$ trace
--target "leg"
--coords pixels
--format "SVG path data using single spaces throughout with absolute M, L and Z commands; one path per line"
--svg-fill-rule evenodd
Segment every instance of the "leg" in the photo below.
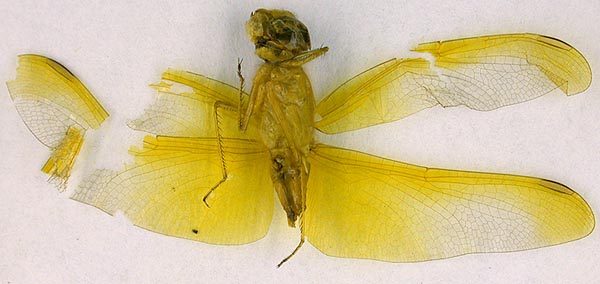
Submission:
M 221 127 L 220 123 L 219 108 L 231 111 L 235 111 L 234 107 L 220 101 L 216 101 L 214 105 L 214 109 L 216 125 L 216 134 L 218 150 L 220 156 L 222 168 L 222 177 L 220 181 L 216 185 L 212 187 L 206 195 L 202 199 L 205 205 L 210 208 L 207 202 L 207 198 L 211 195 L 214 190 L 227 180 L 228 175 L 227 172 L 225 159 L 223 145 L 223 136 Z
M 223 146 L 223 140 L 222 131 L 220 125 L 220 120 L 218 110 L 220 108 L 231 111 L 235 111 L 234 107 L 219 101 L 216 101 L 214 105 L 215 116 L 217 136 L 217 140 L 219 153 L 222 165 L 223 174 L 222 178 L 216 185 L 211 188 L 207 194 L 203 197 L 203 201 L 207 207 L 210 207 L 206 201 L 208 197 L 212 194 L 212 192 L 224 182 L 225 182 L 228 176 L 226 168 Z M 241 67 L 243 59 L 238 58 L 238 69 L 237 74 L 240 82 L 239 93 L 239 104 L 237 109 L 239 116 L 238 116 L 240 128 L 242 124 L 243 119 L 242 114 L 242 109 L 243 97 L 244 93 L 243 90 L 245 81 L 241 71 Z
M 243 126 L 243 110 L 242 112 L 243 104 L 243 97 L 244 93 L 243 90 L 245 81 L 241 71 L 241 67 L 243 60 L 238 58 L 238 69 L 237 73 L 239 80 L 240 84 L 239 91 L 239 101 L 238 110 L 239 118 L 238 116 L 239 122 L 239 126 L 241 130 Z

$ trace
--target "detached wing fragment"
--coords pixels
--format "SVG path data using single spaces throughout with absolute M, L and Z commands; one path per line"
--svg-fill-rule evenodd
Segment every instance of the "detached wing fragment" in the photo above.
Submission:
M 109 115 L 83 84 L 72 73 L 59 63 L 49 58 L 40 55 L 28 54 L 19 56 L 19 62 L 16 79 L 7 83 L 10 94 L 21 117 L 29 129 L 39 141 L 52 150 L 51 156 L 41 170 L 50 175 L 50 181 L 56 184 L 59 190 L 64 190 L 79 151 L 83 143 L 85 132 L 90 128 L 97 129 Z
M 591 82 L 591 70 L 586 60 L 576 49 L 557 39 L 533 34 L 506 34 L 427 43 L 418 45 L 413 51 L 430 53 L 434 58 L 433 64 L 423 58 L 405 59 L 392 59 L 366 71 L 344 83 L 318 104 L 317 113 L 321 116 L 321 120 L 315 123 L 316 128 L 325 133 L 340 133 L 400 119 L 424 109 L 439 105 L 446 107 L 463 105 L 475 110 L 485 111 L 537 98 L 558 88 L 567 95 L 577 94 L 587 89 Z
M 243 244 L 258 240 L 267 233 L 273 215 L 274 199 L 269 173 L 270 161 L 267 152 L 257 138 L 256 129 L 251 129 L 245 134 L 238 132 L 238 112 L 221 109 L 215 114 L 215 101 L 237 107 L 239 91 L 228 85 L 196 74 L 170 69 L 164 73 L 162 82 L 153 86 L 158 92 L 158 99 L 140 118 L 128 123 L 132 128 L 152 133 L 158 136 L 145 136 L 143 149 L 131 148 L 130 153 L 134 158 L 134 163 L 117 172 L 106 170 L 97 171 L 77 189 L 72 198 L 94 206 L 110 214 L 121 211 L 137 226 L 163 234 L 214 244 Z M 223 174 L 222 159 L 224 159 L 229 176 L 207 199 L 209 207 L 203 202 L 203 198 L 221 179 Z M 223 135 L 221 156 L 216 135 L 217 117 Z
M 562 184 L 538 178 L 503 174 L 483 173 L 426 168 L 389 160 L 349 150 L 322 145 L 318 145 L 312 149 L 310 157 L 311 170 L 306 197 L 306 210 L 304 218 L 304 232 L 314 246 L 327 255 L 342 257 L 364 258 L 396 262 L 411 262 L 437 259 L 472 253 L 517 251 L 558 244 L 581 238 L 589 234 L 594 228 L 594 216 L 588 204 L 578 194 Z

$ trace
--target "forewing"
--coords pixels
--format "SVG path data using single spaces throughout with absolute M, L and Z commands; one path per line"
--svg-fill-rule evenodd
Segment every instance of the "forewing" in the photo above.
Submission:
M 326 133 L 336 133 L 353 130 L 381 123 L 397 120 L 424 109 L 437 105 L 448 107 L 463 105 L 475 110 L 485 111 L 530 100 L 548 93 L 557 88 L 569 96 L 584 91 L 591 83 L 591 70 L 585 58 L 574 48 L 559 40 L 544 36 L 532 34 L 506 34 L 420 44 L 414 51 L 431 53 L 434 57 L 434 67 L 423 59 L 393 59 L 364 72 L 343 84 L 316 106 L 321 119 L 315 124 L 318 129 Z
M 85 131 L 90 128 L 99 128 L 100 125 L 109 115 L 77 77 L 59 63 L 49 58 L 39 55 L 28 54 L 19 56 L 19 62 L 16 79 L 7 83 L 10 94 L 21 117 L 27 126 L 37 139 L 52 150 L 50 157 L 41 170 L 50 175 L 50 181 L 56 185 L 59 190 L 64 190 L 72 169 L 84 140 Z
M 16 79 L 7 83 L 10 94 L 21 117 L 27 126 L 40 142 L 51 148 L 58 147 L 70 126 L 83 130 L 91 128 L 97 128 L 109 115 L 77 77 L 59 63 L 49 58 L 39 55 L 27 54 L 19 56 L 19 62 Z
M 218 150 L 216 138 L 157 137 L 147 136 L 144 141 L 143 149 L 133 149 L 129 152 L 136 158 L 134 164 L 119 172 L 101 170 L 97 172 L 77 189 L 72 198 L 94 206 L 112 215 L 117 211 L 121 211 L 137 226 L 163 234 L 215 244 L 242 244 L 258 240 L 266 234 L 271 221 L 274 203 L 271 182 L 269 176 L 269 161 L 267 152 L 255 143 L 243 140 L 231 139 L 224 141 L 224 157 L 229 175 L 228 179 L 215 190 L 207 200 L 209 207 L 203 202 L 203 197 L 218 183 L 222 176 L 221 157 Z
M 158 91 L 157 99 L 139 118 L 132 121 L 127 124 L 133 129 L 147 132 L 158 135 L 192 137 L 207 137 L 216 135 L 215 103 L 219 102 L 237 109 L 239 105 L 240 93 L 239 89 L 222 82 L 190 72 L 168 69 L 162 76 L 162 82 L 150 86 Z M 237 111 L 220 109 L 219 115 L 223 120 L 234 121 L 239 120 Z M 239 137 L 257 137 L 255 128 L 250 128 L 246 133 L 235 131 L 236 125 L 232 125 L 233 129 L 227 133 Z
M 439 78 L 436 73 L 431 70 L 430 64 L 426 59 L 393 59 L 372 68 L 351 79 L 339 87 L 317 105 L 317 112 L 322 118 L 314 124 L 318 130 L 327 133 L 336 133 L 353 130 L 399 119 L 407 116 L 426 108 L 432 107 L 438 103 L 432 94 L 434 90 L 430 87 L 440 85 Z
M 567 187 L 556 182 L 531 177 L 425 168 L 389 160 L 353 151 L 323 145 L 319 145 L 312 149 L 310 158 L 311 170 L 306 197 L 306 209 L 304 217 L 304 232 L 312 244 L 327 255 L 343 257 L 364 258 L 396 262 L 410 262 L 437 259 L 472 253 L 517 251 L 558 244 L 581 238 L 589 234 L 594 226 L 594 215 L 587 203 L 576 193 Z

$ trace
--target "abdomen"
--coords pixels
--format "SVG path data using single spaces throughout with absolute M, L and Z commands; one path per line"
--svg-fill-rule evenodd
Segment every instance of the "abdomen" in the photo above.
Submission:
M 261 138 L 271 154 L 272 164 L 271 176 L 275 189 L 288 216 L 288 222 L 292 227 L 305 208 L 304 198 L 309 169 L 309 165 L 306 159 L 310 146 L 313 141 L 313 127 L 315 103 L 310 82 L 301 67 L 285 67 L 266 63 L 258 72 L 254 83 L 259 92 L 264 92 L 264 101 L 260 115 L 261 127 Z

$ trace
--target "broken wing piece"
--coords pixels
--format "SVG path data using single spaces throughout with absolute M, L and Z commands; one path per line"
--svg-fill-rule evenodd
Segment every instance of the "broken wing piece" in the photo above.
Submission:
M 567 187 L 552 181 L 532 177 L 426 168 L 393 161 L 353 151 L 318 144 L 310 153 L 311 173 L 308 184 L 304 231 L 310 243 L 327 255 L 342 257 L 364 258 L 395 262 L 411 262 L 445 258 L 472 253 L 517 251 L 558 244 L 584 237 L 592 231 L 595 223 L 593 214 L 589 206 L 578 194 Z
M 228 168 L 230 176 L 220 187 L 211 194 L 209 201 L 211 208 L 207 207 L 202 199 L 211 188 L 221 179 L 222 172 L 221 161 L 216 138 L 159 137 L 147 136 L 144 141 L 143 149 L 132 148 L 130 152 L 135 158 L 134 164 L 117 173 L 101 170 L 81 185 L 71 198 L 94 206 L 112 215 L 118 210 L 123 212 L 135 225 L 159 233 L 214 244 L 243 244 L 258 240 L 266 234 L 271 222 L 274 204 L 272 188 L 268 170 L 270 163 L 267 152 L 259 144 L 237 139 L 228 140 L 224 143 Z
M 337 133 L 353 130 L 400 119 L 426 108 L 438 105 L 447 107 L 463 105 L 475 110 L 485 111 L 537 98 L 558 88 L 568 95 L 576 94 L 585 90 L 591 84 L 591 70 L 585 58 L 574 48 L 559 40 L 535 34 L 508 34 L 502 35 L 486 36 L 421 44 L 414 51 L 431 53 L 435 57 L 434 68 L 424 59 L 393 59 L 368 70 L 344 83 L 318 104 L 317 111 L 322 119 L 315 123 L 316 128 L 325 133 Z
M 239 89 L 219 81 L 194 73 L 169 69 L 162 74 L 162 82 L 150 86 L 158 91 L 157 99 L 150 108 L 145 111 L 140 117 L 127 124 L 133 129 L 158 135 L 190 137 L 216 137 L 215 105 L 217 101 L 237 108 L 239 104 Z M 247 133 L 238 131 L 238 112 L 223 111 L 218 114 L 222 120 L 228 122 L 227 126 L 220 125 L 229 137 L 235 136 L 240 138 L 245 137 L 258 138 L 258 133 L 255 128 L 249 129 Z
M 16 79 L 7 83 L 10 94 L 21 117 L 29 129 L 39 141 L 52 150 L 51 156 L 41 170 L 50 175 L 49 181 L 56 184 L 60 191 L 66 189 L 66 184 L 84 139 L 85 131 L 90 128 L 97 129 L 109 115 L 100 104 L 82 83 L 68 70 L 56 61 L 40 55 L 27 54 L 19 56 L 19 62 Z
M 217 101 L 237 108 L 239 101 L 239 91 L 233 87 L 197 74 L 169 69 L 163 73 L 161 83 L 152 85 L 158 92 L 157 101 L 139 117 L 128 124 L 134 129 L 167 136 L 147 136 L 144 140 L 143 149 L 132 148 L 129 153 L 134 156 L 135 163 L 118 172 L 99 170 L 76 190 L 72 198 L 96 207 L 112 215 L 117 211 L 121 211 L 137 226 L 159 233 L 214 244 L 244 244 L 262 238 L 268 230 L 272 218 L 274 199 L 269 173 L 270 161 L 265 148 L 257 140 L 257 131 L 253 123 L 246 134 L 238 130 L 238 112 L 221 109 L 216 113 L 215 105 Z M 228 177 L 208 198 L 209 209 L 202 199 L 223 178 L 223 162 L 227 169 Z M 217 131 L 217 116 L 222 139 L 222 149 L 218 146 Z

